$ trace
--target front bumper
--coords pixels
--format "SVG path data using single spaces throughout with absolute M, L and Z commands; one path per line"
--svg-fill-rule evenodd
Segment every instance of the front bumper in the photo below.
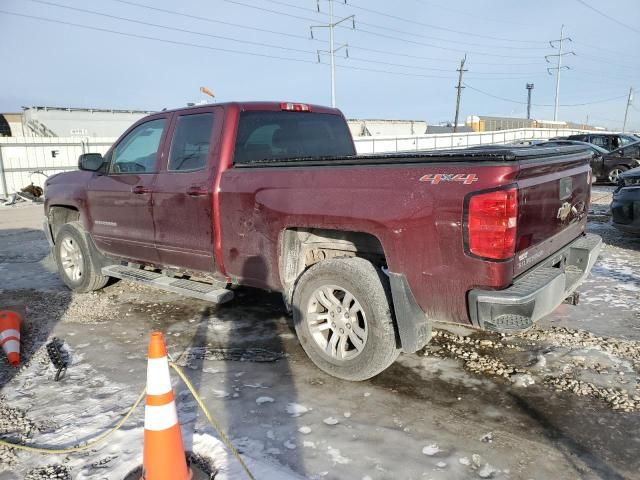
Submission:
M 612 217 L 612 225 L 621 230 L 632 233 L 640 233 L 640 186 L 629 186 L 618 189 L 614 194 L 611 205 Z
M 475 289 L 470 291 L 468 295 L 469 312 L 474 325 L 486 329 L 501 332 L 515 332 L 524 330 L 532 326 L 534 322 L 554 311 L 582 282 L 591 270 L 598 256 L 603 241 L 598 235 L 586 234 L 569 244 L 540 264 L 515 279 L 513 285 L 503 290 L 495 291 Z

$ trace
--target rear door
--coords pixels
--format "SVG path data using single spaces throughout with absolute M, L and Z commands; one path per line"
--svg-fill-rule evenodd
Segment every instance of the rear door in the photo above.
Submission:
M 168 154 L 155 181 L 153 197 L 153 212 L 155 231 L 155 240 L 161 264 L 182 269 L 210 272 L 215 271 L 214 250 L 213 194 L 217 162 L 217 141 L 224 117 L 222 108 L 211 106 L 187 110 L 175 115 L 172 125 L 167 149 Z
M 519 274 L 555 252 L 584 232 L 590 198 L 590 151 L 551 157 L 525 160 L 520 160 L 517 181 L 519 191 L 518 214 L 518 229 L 516 245 L 515 275 Z
M 152 215 L 152 189 L 163 154 L 163 147 L 169 123 L 169 115 L 157 115 L 135 126 L 121 138 L 105 157 L 107 164 L 106 171 L 93 177 L 88 186 L 87 194 L 92 236 L 96 244 L 102 251 L 132 260 L 154 263 L 159 260 L 154 243 L 154 227 Z

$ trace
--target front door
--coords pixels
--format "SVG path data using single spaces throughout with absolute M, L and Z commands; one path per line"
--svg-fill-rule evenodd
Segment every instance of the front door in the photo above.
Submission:
M 215 272 L 214 249 L 214 239 L 213 198 L 217 156 L 216 148 L 223 117 L 223 112 L 221 107 L 200 107 L 184 112 L 174 118 L 168 144 L 168 158 L 163 163 L 155 183 L 153 212 L 155 227 L 155 239 L 161 263 L 166 266 L 181 269 Z
M 92 236 L 98 248 L 104 252 L 136 261 L 155 263 L 159 260 L 154 241 L 154 227 L 152 213 L 152 190 L 162 155 L 164 142 L 169 121 L 167 114 L 153 118 L 132 128 L 110 151 L 105 158 L 106 164 L 104 172 L 93 177 L 88 186 L 87 194 Z

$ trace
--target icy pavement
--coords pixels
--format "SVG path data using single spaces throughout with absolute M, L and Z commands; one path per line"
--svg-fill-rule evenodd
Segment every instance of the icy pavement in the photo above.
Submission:
M 0 361 L 0 435 L 38 445 L 72 446 L 108 429 L 125 413 L 145 383 L 147 335 L 156 328 L 165 331 L 170 354 L 190 378 L 212 413 L 260 479 L 424 479 L 493 478 L 499 479 L 640 478 L 640 415 L 638 411 L 639 351 L 638 309 L 640 246 L 637 240 L 622 236 L 606 223 L 606 198 L 589 226 L 608 242 L 589 282 L 581 287 L 581 304 L 576 307 L 565 305 L 525 335 L 507 337 L 469 331 L 439 332 L 430 346 L 416 355 L 404 355 L 384 373 L 367 382 L 349 383 L 326 376 L 309 362 L 297 342 L 278 296 L 241 288 L 232 303 L 219 308 L 120 281 L 92 295 L 73 295 L 60 284 L 48 258 L 37 206 L 0 210 L 0 307 L 17 305 L 26 310 L 22 368 L 13 371 Z M 142 461 L 142 409 L 106 443 L 81 454 L 50 456 L 0 449 L 0 479 L 122 479 Z M 212 456 L 220 479 L 244 479 L 241 469 L 224 448 L 184 386 L 173 376 L 186 449 Z M 72 362 L 65 378 L 55 383 L 44 345 L 54 336 L 63 339 Z

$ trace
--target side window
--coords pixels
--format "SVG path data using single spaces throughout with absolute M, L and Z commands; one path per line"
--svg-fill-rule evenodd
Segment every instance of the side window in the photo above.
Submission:
M 607 142 L 607 138 L 603 136 L 599 135 L 592 135 L 590 138 L 590 143 L 599 146 L 608 150 L 610 149 L 610 147 Z
M 632 137 L 626 136 L 626 135 L 624 136 L 620 136 L 621 146 L 624 146 L 634 142 L 637 141 L 637 140 Z
M 156 119 L 140 125 L 130 132 L 114 149 L 110 169 L 111 173 L 150 173 L 156 171 L 156 158 L 166 121 L 165 119 Z
M 621 140 L 620 142 L 620 137 L 614 136 L 612 137 L 611 138 L 611 150 L 614 150 L 621 147 L 622 145 Z
M 189 171 L 202 169 L 206 166 L 210 147 L 210 141 L 214 118 L 214 113 L 209 112 L 200 114 L 184 115 L 178 117 L 172 142 L 168 166 L 168 170 L 173 171 Z

